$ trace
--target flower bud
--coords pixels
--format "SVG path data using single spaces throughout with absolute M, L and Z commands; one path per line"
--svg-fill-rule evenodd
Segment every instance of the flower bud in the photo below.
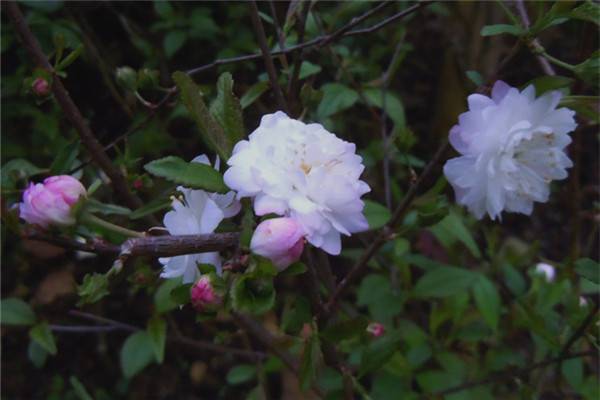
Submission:
M 115 73 L 117 82 L 123 88 L 128 90 L 133 91 L 137 90 L 137 72 L 132 68 L 128 66 L 124 66 L 116 69 Z
M 220 297 L 216 294 L 211 282 L 209 275 L 205 275 L 200 277 L 198 281 L 192 286 L 191 291 L 191 302 L 194 308 L 199 312 L 204 310 L 208 306 L 212 305 L 219 304 L 221 301 Z
M 555 268 L 551 265 L 544 263 L 538 263 L 535 268 L 535 272 L 540 275 L 544 276 L 548 282 L 553 282 L 555 278 Z
M 39 225 L 43 227 L 50 225 L 71 225 L 75 223 L 75 219 L 72 213 L 72 207 L 78 200 L 82 196 L 86 196 L 86 190 L 82 184 L 76 179 L 67 175 L 53 176 L 45 179 L 43 183 L 34 184 L 30 183 L 23 195 L 23 201 L 19 205 L 20 215 L 26 222 Z
M 252 251 L 257 254 L 270 259 L 279 270 L 283 270 L 288 266 L 299 259 L 304 247 L 304 232 L 301 226 L 292 218 L 273 218 L 262 222 L 258 225 L 252 237 L 250 246 Z
M 50 94 L 50 85 L 49 83 L 46 79 L 39 77 L 33 81 L 32 85 L 32 89 L 35 94 L 36 95 L 40 97 L 44 97 Z
M 385 334 L 385 328 L 383 324 L 376 322 L 372 322 L 367 326 L 366 331 L 372 335 L 374 337 L 379 337 Z

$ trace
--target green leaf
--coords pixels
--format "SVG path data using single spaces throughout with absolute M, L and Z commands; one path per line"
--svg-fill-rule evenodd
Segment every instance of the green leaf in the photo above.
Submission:
M 300 80 L 304 79 L 310 76 L 318 73 L 322 70 L 321 66 L 313 64 L 308 61 L 303 61 L 300 68 L 299 77 Z
M 56 67 L 56 71 L 60 71 L 65 69 L 75 61 L 77 60 L 77 59 L 83 51 L 84 50 L 84 46 L 83 45 L 79 45 L 76 49 L 69 53 L 69 55 L 62 60 L 60 62 Z
M 213 116 L 219 123 L 228 137 L 231 143 L 236 143 L 244 138 L 245 131 L 243 121 L 242 108 L 239 99 L 233 94 L 233 79 L 230 73 L 226 72 L 219 77 L 217 84 L 217 96 L 214 102 L 211 104 L 210 111 Z
M 186 32 L 182 31 L 170 31 L 165 37 L 163 42 L 163 46 L 166 54 L 169 59 L 185 44 L 187 37 Z
M 58 175 L 66 173 L 73 168 L 73 163 L 77 157 L 79 153 L 79 149 L 80 143 L 78 139 L 63 148 L 56 156 L 50 167 L 50 173 L 53 175 Z
M 352 106 L 359 98 L 358 93 L 344 85 L 337 83 L 329 83 L 324 85 L 320 89 L 324 93 L 323 98 L 318 107 L 317 112 L 319 119 L 323 119 Z
M 383 337 L 372 342 L 363 353 L 359 370 L 359 376 L 363 376 L 384 366 L 386 362 L 392 358 L 394 354 L 399 348 L 401 340 L 401 334 L 397 331 L 387 333 L 384 337 Z
M 600 116 L 597 111 L 598 104 L 600 104 L 600 96 L 563 96 L 558 106 L 567 107 L 575 111 L 579 115 L 577 116 L 588 118 L 588 119 L 597 123 L 600 123 Z
M 501 299 L 497 289 L 493 283 L 493 282 L 483 275 L 480 275 L 473 286 L 473 295 L 477 306 L 487 324 L 494 330 L 496 330 L 498 325 L 501 309 Z
M 166 209 L 171 208 L 172 200 L 168 198 L 158 198 L 149 202 L 143 206 L 135 210 L 129 214 L 129 219 L 136 220 L 141 218 L 147 215 Z
M 205 164 L 194 162 L 187 162 L 178 157 L 172 156 L 168 156 L 163 158 L 149 162 L 143 167 L 150 173 L 189 188 L 205 190 L 209 192 L 226 193 L 229 191 L 223 180 L 222 175 L 212 167 Z
M 592 259 L 587 258 L 583 258 L 575 261 L 575 272 L 579 275 L 597 284 L 600 284 L 600 264 Z
M 113 204 L 101 202 L 95 199 L 89 198 L 85 204 L 86 210 L 92 213 L 99 213 L 105 215 L 127 215 L 131 214 L 131 210 L 125 207 Z
M 576 389 L 580 388 L 583 383 L 584 373 L 584 369 L 583 362 L 581 358 L 572 358 L 574 359 L 563 361 L 561 364 L 561 370 L 562 374 L 566 379 L 569 384 L 572 388 Z
M 153 6 L 154 4 L 154 9 L 155 11 L 161 18 L 168 19 L 172 18 L 173 14 L 173 9 L 169 1 L 167 0 L 155 0 Z
M 484 79 L 483 78 L 479 72 L 474 70 L 468 70 L 470 71 L 466 71 L 466 75 L 476 86 L 480 86 L 484 83 Z
M 575 79 L 561 76 L 544 76 L 533 79 L 524 86 L 534 85 L 537 97 L 549 91 L 567 88 L 574 82 Z
M 14 159 L 6 163 L 1 169 L 1 185 L 3 189 L 14 189 L 17 181 L 22 179 L 26 180 L 33 176 L 44 172 L 45 170 L 36 166 L 27 160 L 19 158 L 20 159 Z
M 253 279 L 248 275 L 237 276 L 234 282 L 231 292 L 232 307 L 237 311 L 251 313 L 257 315 L 263 314 L 271 309 L 275 302 L 275 291 L 273 285 L 272 278 L 263 278 Z
M 430 229 L 440 241 L 447 248 L 451 247 L 453 243 L 457 240 L 464 244 L 474 257 L 480 258 L 481 254 L 477 245 L 469 230 L 464 224 L 462 218 L 452 212 Z
M 344 340 L 355 338 L 357 338 L 364 334 L 369 322 L 364 316 L 341 321 L 328 326 L 321 333 L 321 337 L 333 343 L 338 343 Z
M 307 298 L 301 295 L 297 295 L 290 298 L 286 302 L 281 319 L 281 329 L 287 333 L 296 334 L 301 330 L 305 323 L 309 323 L 312 317 L 310 304 Z
M 242 384 L 251 380 L 256 376 L 256 366 L 251 364 L 240 364 L 230 369 L 227 374 L 226 379 L 227 383 L 234 385 Z
M 600 80 L 600 50 L 593 52 L 590 58 L 583 62 L 579 64 L 574 66 L 574 71 L 581 79 L 590 84 L 597 85 Z
M 154 303 L 157 313 L 164 313 L 172 310 L 178 307 L 180 305 L 171 298 L 171 292 L 176 288 L 181 285 L 181 278 L 174 278 L 165 280 L 154 294 Z
M 389 220 L 391 216 L 391 213 L 388 208 L 380 204 L 370 200 L 364 200 L 365 206 L 363 211 L 365 216 L 367 219 L 370 229 L 377 229 L 385 225 Z
M 43 367 L 46 361 L 48 354 L 48 352 L 42 347 L 33 340 L 30 339 L 27 352 L 29 360 L 33 363 L 35 367 L 39 369 Z
M 572 10 L 568 15 L 572 18 L 578 19 L 594 23 L 597 25 L 600 25 L 600 6 L 592 1 L 585 1 L 582 5 Z
M 148 322 L 146 331 L 151 340 L 152 346 L 156 360 L 161 365 L 164 359 L 164 354 L 166 341 L 167 325 L 164 319 L 158 315 L 154 315 Z
M 93 400 L 92 396 L 88 393 L 85 387 L 79 380 L 76 376 L 71 376 L 69 380 L 75 394 L 79 400 Z
M 85 275 L 82 284 L 77 287 L 77 292 L 80 298 L 78 305 L 90 304 L 95 303 L 104 297 L 109 294 L 108 287 L 109 284 L 107 276 L 104 274 L 94 273 Z
M 455 267 L 439 267 L 429 271 L 422 277 L 418 281 L 413 291 L 413 295 L 417 297 L 435 297 L 440 298 L 447 297 L 468 289 L 474 283 L 478 276 L 476 273 L 463 269 Z
M 127 379 L 130 379 L 152 362 L 155 356 L 152 339 L 146 331 L 139 331 L 129 336 L 121 349 L 120 356 L 120 362 L 123 373 Z
M 35 325 L 30 329 L 29 334 L 30 338 L 34 341 L 46 351 L 53 356 L 57 353 L 57 349 L 54 337 L 46 321 L 39 323 Z
M 171 298 L 178 306 L 190 303 L 191 299 L 191 289 L 193 285 L 191 282 L 187 284 L 183 284 L 171 290 L 170 295 Z M 210 270 L 214 270 L 214 266 L 209 265 Z
M 203 138 L 212 149 L 218 153 L 222 160 L 227 160 L 233 147 L 231 142 L 221 126 L 211 115 L 202 98 L 200 90 L 190 77 L 183 72 L 174 72 L 173 78 L 181 94 L 182 101 L 195 121 Z
M 307 390 L 312 384 L 316 376 L 317 368 L 320 357 L 320 346 L 318 334 L 315 323 L 313 325 L 313 332 L 307 341 L 305 345 L 301 362 L 299 376 L 300 386 L 303 390 Z
M 269 89 L 270 85 L 268 81 L 260 81 L 250 87 L 244 94 L 241 98 L 240 101 L 241 108 L 244 109 L 252 104 L 264 93 Z
M 283 271 L 279 274 L 282 276 L 293 276 L 302 274 L 306 272 L 307 268 L 305 264 L 301 262 L 295 262 L 288 267 Z
M 36 322 L 36 317 L 30 305 L 22 300 L 17 298 L 7 298 L 0 300 L 0 323 L 3 325 L 32 325 Z
M 385 93 L 385 107 L 386 113 L 393 122 L 394 120 L 395 128 L 401 129 L 406 125 L 404 108 L 400 99 L 388 90 Z M 379 108 L 383 110 L 383 90 L 378 88 L 366 88 L 363 92 L 369 104 Z
M 490 25 L 484 26 L 481 30 L 480 34 L 483 36 L 492 36 L 500 34 L 509 34 L 517 36 L 523 34 L 522 28 L 518 26 L 505 24 L 498 24 L 494 25 Z

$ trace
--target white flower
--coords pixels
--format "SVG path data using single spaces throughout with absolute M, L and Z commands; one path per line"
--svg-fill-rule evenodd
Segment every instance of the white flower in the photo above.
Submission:
M 556 274 L 555 269 L 552 265 L 544 263 L 538 263 L 535 268 L 535 272 L 540 275 L 544 276 L 545 279 L 549 282 L 553 282 Z
M 239 212 L 241 205 L 235 199 L 235 193 L 231 192 L 223 194 L 208 193 L 202 190 L 194 190 L 178 186 L 177 190 L 182 193 L 182 197 L 174 200 L 172 204 L 173 210 L 165 214 L 163 223 L 171 235 L 202 234 L 213 233 L 219 224 L 224 218 L 233 216 Z M 183 283 L 192 283 L 201 277 L 196 264 L 209 264 L 214 265 L 217 273 L 221 274 L 221 260 L 218 252 L 209 252 L 162 258 L 158 258 L 164 267 L 160 277 L 167 278 L 183 277 Z M 207 156 L 199 156 L 192 161 L 209 164 Z M 216 165 L 218 169 L 218 159 Z
M 339 254 L 341 249 L 340 233 L 347 235 L 368 229 L 368 224 L 362 212 L 364 204 L 360 197 L 371 190 L 369 186 L 359 178 L 364 169 L 361 157 L 355 154 L 355 145 L 340 139 L 319 124 L 307 124 L 288 117 L 283 111 L 263 116 L 259 127 L 247 139 L 237 143 L 228 162 L 229 167 L 224 176 L 226 185 L 238 192 L 238 197 L 254 197 L 254 209 L 257 216 L 272 213 L 293 218 L 301 225 L 309 242 L 333 255 Z
M 499 80 L 493 87 L 491 98 L 478 94 L 468 96 L 469 111 L 459 115 L 459 123 L 450 130 L 450 143 L 463 156 L 447 161 L 443 171 L 454 188 L 458 203 L 465 205 L 479 220 L 487 212 L 492 219 L 499 218 L 503 210 L 531 215 L 534 201 L 543 202 L 548 201 L 550 181 L 567 178 L 566 168 L 572 167 L 572 163 L 563 150 L 572 141 L 568 134 L 576 128 L 573 111 L 566 108 L 556 108 L 562 95 L 557 91 L 547 93 L 536 99 L 534 86 L 529 86 L 521 92 Z

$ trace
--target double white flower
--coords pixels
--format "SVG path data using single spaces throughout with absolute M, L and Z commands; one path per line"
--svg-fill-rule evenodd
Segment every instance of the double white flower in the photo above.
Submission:
M 340 139 L 319 124 L 307 124 L 288 117 L 283 111 L 263 116 L 259 127 L 245 140 L 238 142 L 228 163 L 230 167 L 224 175 L 225 183 L 238 193 L 238 197 L 254 197 L 254 210 L 257 215 L 275 214 L 292 218 L 300 224 L 309 242 L 332 255 L 338 255 L 341 250 L 341 234 L 347 235 L 368 229 L 368 224 L 363 212 L 364 202 L 359 198 L 370 190 L 369 186 L 359 178 L 364 169 L 361 157 L 355 154 L 355 145 Z
M 572 141 L 568 134 L 576 128 L 573 111 L 566 108 L 556 108 L 561 98 L 561 93 L 557 91 L 549 92 L 536 99 L 534 86 L 529 86 L 521 92 L 499 80 L 493 87 L 491 98 L 480 94 L 473 94 L 468 97 L 469 110 L 459 116 L 459 123 L 450 130 L 450 142 L 462 156 L 448 161 L 444 167 L 444 173 L 455 190 L 457 201 L 466 206 L 479 220 L 487 212 L 492 219 L 500 217 L 503 210 L 531 215 L 534 202 L 546 202 L 549 195 L 549 183 L 553 180 L 559 180 L 567 177 L 566 169 L 573 165 L 563 149 Z

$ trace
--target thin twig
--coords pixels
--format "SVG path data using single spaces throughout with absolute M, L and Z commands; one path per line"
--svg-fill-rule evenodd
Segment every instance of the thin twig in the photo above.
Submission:
M 285 50 L 285 39 L 284 32 L 280 24 L 277 16 L 277 12 L 274 0 L 269 0 L 269 3 L 275 29 L 278 40 L 279 47 L 281 50 Z M 287 58 L 284 52 L 280 57 L 281 62 L 284 67 L 285 68 L 289 67 L 288 66 Z
M 99 240 L 95 240 L 91 242 L 80 242 L 73 239 L 60 236 L 54 236 L 39 232 L 28 232 L 22 235 L 24 239 L 35 240 L 42 241 L 65 248 L 70 249 L 98 254 L 117 255 L 120 251 L 120 246 L 109 243 Z
M 597 316 L 600 304 L 599 302 L 594 301 L 593 307 L 589 313 L 586 317 L 565 343 L 561 349 L 558 357 L 564 357 L 569 351 L 572 345 L 584 334 L 586 329 L 592 322 L 596 316 Z
M 278 78 L 272 56 L 269 49 L 264 28 L 260 19 L 258 8 L 255 0 L 250 0 L 251 17 L 253 26 L 257 37 L 258 43 L 262 53 L 267 71 L 279 108 L 287 113 L 289 113 L 287 105 L 280 84 L 279 86 Z
M 287 94 L 289 99 L 296 100 L 298 97 L 298 82 L 304 51 L 300 51 L 295 54 L 293 69 L 291 76 L 288 82 Z M 302 10 L 300 14 L 300 18 L 296 21 L 296 25 L 298 33 L 298 42 L 301 44 L 304 40 L 306 21 L 310 7 L 310 1 L 301 2 Z
M 68 333 L 100 333 L 113 331 L 118 330 L 122 330 L 122 328 L 113 325 L 97 326 L 99 325 L 84 326 L 64 325 L 50 324 L 49 329 L 55 332 Z
M 522 23 L 524 25 L 525 29 L 529 29 L 530 25 L 529 17 L 523 0 L 516 0 L 515 5 Z M 541 55 L 537 55 L 536 58 L 542 69 L 546 75 L 553 76 L 557 74 L 554 69 L 547 59 Z M 534 37 L 531 41 L 530 45 L 536 50 L 543 49 L 543 47 L 538 39 Z
M 7 12 L 14 25 L 16 30 L 31 58 L 37 65 L 53 75 L 52 91 L 57 101 L 61 107 L 65 115 L 76 129 L 83 143 L 91 154 L 93 159 L 111 180 L 116 192 L 130 208 L 138 208 L 142 206 L 141 200 L 131 192 L 124 177 L 103 150 L 102 146 L 86 122 L 84 118 L 62 83 L 61 79 L 57 76 L 42 49 L 38 41 L 29 28 L 16 2 L 10 1 L 5 3 Z
M 241 357 L 253 361 L 263 359 L 267 356 L 264 353 L 239 349 L 222 345 L 215 344 L 211 342 L 198 340 L 183 336 L 178 336 L 174 337 L 167 337 L 167 341 L 186 345 L 200 350 L 223 354 L 229 354 Z M 105 328 L 110 325 L 115 330 L 123 330 L 133 332 L 142 331 L 142 328 L 129 324 L 93 314 L 76 310 L 72 310 L 68 313 L 73 316 L 92 321 L 98 322 L 104 324 L 101 328 Z M 63 326 L 61 331 L 65 331 Z
M 467 382 L 463 384 L 447 389 L 435 394 L 442 396 L 468 389 L 489 383 L 503 381 L 514 377 L 518 377 L 527 375 L 533 370 L 571 359 L 589 356 L 597 356 L 597 352 L 593 350 L 590 351 L 586 351 L 565 355 L 561 357 L 552 358 L 536 363 L 524 368 L 518 369 L 511 368 L 497 373 L 492 374 L 486 378 L 476 381 Z

